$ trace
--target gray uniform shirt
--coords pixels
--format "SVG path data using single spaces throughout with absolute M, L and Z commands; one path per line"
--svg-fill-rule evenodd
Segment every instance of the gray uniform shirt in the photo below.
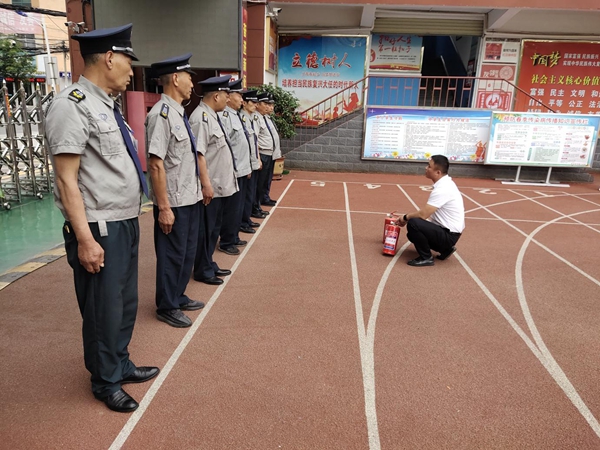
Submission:
M 273 145 L 274 147 L 273 139 L 266 125 L 265 121 L 265 117 L 259 113 L 257 113 L 258 121 L 258 126 L 256 130 L 258 137 L 258 142 L 259 150 L 260 154 L 269 155 L 270 157 L 273 153 Z
M 209 176 L 214 193 L 214 198 L 227 197 L 232 195 L 239 190 L 231 153 L 224 133 L 217 120 L 217 115 L 215 111 L 203 102 L 200 102 L 199 106 L 195 109 L 190 118 L 190 122 L 192 130 L 197 139 L 197 145 L 199 150 L 204 154 L 208 168 Z
M 256 131 L 254 131 L 258 129 L 258 117 L 256 113 L 251 114 L 242 109 L 240 113 L 243 121 L 249 134 L 250 143 L 250 147 L 251 167 L 253 171 L 259 169 L 260 165 L 260 158 L 258 153 L 257 138 Z
M 264 116 L 264 119 L 268 125 L 269 129 L 272 134 L 273 142 L 273 152 L 272 157 L 274 160 L 282 157 L 280 145 L 280 138 L 276 127 L 270 116 Z
M 139 216 L 141 206 L 141 185 L 135 165 L 128 151 L 122 135 L 114 116 L 114 100 L 103 90 L 82 76 L 79 81 L 61 92 L 54 100 L 48 110 L 46 120 L 46 133 L 52 160 L 54 155 L 65 154 L 80 154 L 80 163 L 78 181 L 88 222 L 127 220 Z M 55 200 L 65 219 L 70 220 L 61 201 L 60 193 L 56 184 L 54 190 Z M 130 131 L 133 143 L 137 150 L 137 142 Z
M 236 175 L 238 178 L 246 176 L 251 173 L 252 170 L 251 165 L 249 143 L 244 131 L 244 127 L 238 114 L 234 109 L 228 107 L 222 112 L 218 113 L 229 137 L 236 163 Z
M 156 103 L 147 116 L 145 124 L 146 128 L 146 146 L 148 155 L 154 155 L 163 160 L 166 177 L 167 196 L 170 207 L 178 207 L 192 205 L 202 200 L 201 182 L 196 172 L 196 163 L 191 141 L 183 118 L 184 114 L 183 106 L 167 95 L 162 93 L 160 101 Z M 151 191 L 151 200 L 157 205 L 157 200 L 153 187 Z

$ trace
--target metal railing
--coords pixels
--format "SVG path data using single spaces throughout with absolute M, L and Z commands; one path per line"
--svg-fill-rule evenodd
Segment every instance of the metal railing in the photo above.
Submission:
M 38 88 L 28 96 L 22 82 L 16 93 L 11 96 L 4 82 L 0 92 L 2 99 L 0 110 L 0 207 L 10 210 L 10 201 L 22 202 L 24 196 L 43 198 L 43 194 L 51 192 L 52 186 L 52 170 L 45 138 L 45 110 L 53 98 L 53 92 L 43 96 Z
M 403 77 L 372 74 L 362 79 L 311 107 L 301 112 L 302 122 L 297 125 L 301 127 L 320 127 L 362 108 L 367 98 L 370 106 L 399 106 L 414 107 L 469 108 L 503 110 L 513 110 L 516 95 L 525 97 L 530 108 L 540 112 L 555 112 L 553 109 L 512 83 L 501 79 L 477 77 L 454 77 L 450 76 L 436 77 Z

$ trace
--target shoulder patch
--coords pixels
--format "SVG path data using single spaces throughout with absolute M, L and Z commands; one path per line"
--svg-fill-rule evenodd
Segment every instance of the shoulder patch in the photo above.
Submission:
M 222 117 L 227 117 L 225 118 L 229 117 L 229 112 L 227 111 L 223 111 L 222 115 L 224 116 Z
M 85 95 L 81 90 L 77 89 L 73 89 L 68 95 L 69 98 L 77 103 L 78 103 L 87 97 Z
M 164 119 L 168 119 L 169 107 L 165 102 L 162 106 L 160 114 Z
M 203 122 L 208 123 L 208 116 L 206 112 L 203 112 L 202 114 L 202 118 Z

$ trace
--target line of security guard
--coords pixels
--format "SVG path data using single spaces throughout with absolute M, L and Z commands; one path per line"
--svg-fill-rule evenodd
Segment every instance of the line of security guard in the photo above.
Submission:
M 218 285 L 224 283 L 220 277 L 230 275 L 231 271 L 227 269 L 221 269 L 213 259 L 222 224 L 225 198 L 230 197 L 238 191 L 236 172 L 237 166 L 229 140 L 224 127 L 217 113 L 225 110 L 228 98 L 230 75 L 219 77 L 212 77 L 199 83 L 203 92 L 203 99 L 190 117 L 190 122 L 193 132 L 197 138 L 197 147 L 203 149 L 214 194 L 212 201 L 205 208 L 205 233 L 198 235 L 198 243 L 194 265 L 194 279 L 211 285 Z
M 254 90 L 250 90 L 243 93 L 243 106 L 240 112 L 249 140 L 252 172 L 249 180 L 247 186 L 242 215 L 240 231 L 245 233 L 254 234 L 255 230 L 260 224 L 251 220 L 252 208 L 255 201 L 259 172 L 262 167 L 258 149 L 258 144 L 257 131 L 259 118 L 256 112 L 257 97 L 258 91 Z
M 179 329 L 191 326 L 193 321 L 181 311 L 199 310 L 204 307 L 204 303 L 190 299 L 185 292 L 193 267 L 199 235 L 204 235 L 203 185 L 208 204 L 212 196 L 212 189 L 206 169 L 202 148 L 198 148 L 182 103 L 190 99 L 194 85 L 189 61 L 191 53 L 151 64 L 151 68 L 163 87 L 163 93 L 146 118 L 146 145 L 148 156 L 148 167 L 151 179 L 151 196 L 155 221 L 154 238 L 156 257 L 156 293 L 157 319 Z
M 82 329 L 85 366 L 91 374 L 92 393 L 113 411 L 130 412 L 138 408 L 139 404 L 122 389 L 122 384 L 146 382 L 160 373 L 158 367 L 136 367 L 129 358 L 128 345 L 131 339 L 136 317 L 138 301 L 138 261 L 139 231 L 138 216 L 141 211 L 141 192 L 147 193 L 147 185 L 137 154 L 137 142 L 112 96 L 125 91 L 133 74 L 131 64 L 137 58 L 131 47 L 131 24 L 120 27 L 96 30 L 72 37 L 78 41 L 85 66 L 79 81 L 56 96 L 47 113 L 46 134 L 55 175 L 55 201 L 65 218 L 63 233 L 68 262 L 73 270 L 76 295 L 83 321 Z
M 219 250 L 230 255 L 237 255 L 241 253 L 238 247 L 246 245 L 247 241 L 241 240 L 239 236 L 246 194 L 252 171 L 252 156 L 250 146 L 250 136 L 245 123 L 246 119 L 240 113 L 243 101 L 242 93 L 244 90 L 242 86 L 243 78 L 229 82 L 229 96 L 227 105 L 224 111 L 218 113 L 228 137 L 236 163 L 236 174 L 239 190 L 225 200 L 223 216 L 223 222 L 220 234 Z

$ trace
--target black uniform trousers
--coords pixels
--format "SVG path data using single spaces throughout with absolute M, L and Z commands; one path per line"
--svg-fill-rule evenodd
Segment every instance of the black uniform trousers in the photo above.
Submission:
M 154 241 L 157 260 L 156 269 L 156 291 L 155 298 L 157 311 L 162 311 L 178 309 L 191 300 L 184 294 L 191 275 L 197 248 L 200 217 L 201 202 L 191 205 L 171 208 L 175 217 L 175 221 L 169 234 L 165 234 L 161 229 L 158 222 L 159 210 L 156 204 L 153 209 L 154 217 Z
M 276 160 L 272 158 L 271 161 L 269 171 L 269 175 L 267 181 L 267 186 L 266 191 L 264 195 L 263 201 L 266 202 L 271 201 L 270 195 L 270 191 L 273 178 L 274 169 L 275 163 Z
M 97 398 L 102 398 L 112 394 L 121 388 L 121 380 L 131 375 L 136 368 L 129 358 L 128 345 L 131 339 L 136 317 L 138 302 L 138 260 L 139 226 L 137 218 L 106 223 L 107 236 L 100 236 L 98 223 L 89 223 L 93 237 L 104 250 L 104 266 L 99 273 L 93 274 L 86 271 L 79 261 L 77 240 L 70 223 L 66 221 L 63 230 L 68 263 L 73 269 L 76 295 L 83 320 L 82 330 L 85 366 L 91 374 L 92 391 Z
M 256 197 L 257 184 L 259 175 L 259 170 L 253 170 L 251 176 L 252 177 L 248 180 L 247 185 L 245 198 L 243 208 L 241 225 L 246 227 L 250 227 L 251 219 L 251 215 L 253 211 Z
M 215 276 L 215 271 L 219 270 L 218 266 L 213 260 L 213 256 L 220 233 L 223 216 L 223 209 L 225 202 L 225 197 L 217 197 L 212 199 L 208 205 L 202 205 L 204 226 L 198 234 L 198 240 L 194 265 L 194 279 L 199 280 L 210 278 Z
M 239 190 L 231 196 L 226 198 L 225 204 L 223 208 L 223 220 L 221 229 L 219 246 L 223 249 L 233 246 L 239 241 L 239 230 L 241 225 L 245 199 L 249 179 L 245 176 L 237 178 Z
M 269 178 L 272 178 L 273 170 L 273 164 L 272 156 L 268 155 L 260 154 L 262 164 L 262 168 L 259 172 L 259 176 L 258 180 L 256 201 L 259 206 L 266 201 L 265 195 L 268 195 L 268 184 Z
M 447 229 L 440 226 L 429 221 L 418 218 L 414 218 L 408 220 L 407 227 L 407 234 L 408 240 L 414 244 L 415 248 L 421 257 L 425 259 L 432 257 L 431 250 L 441 253 L 449 251 L 457 242 L 462 234 L 451 232 Z

